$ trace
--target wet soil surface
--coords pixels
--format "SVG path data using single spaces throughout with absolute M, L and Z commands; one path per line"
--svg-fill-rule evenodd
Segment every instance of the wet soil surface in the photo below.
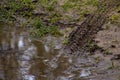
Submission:
M 50 36 L 46 38 L 43 40 L 36 40 L 29 37 L 29 32 L 22 28 L 13 26 L 14 25 L 6 25 L 1 23 L 0 26 L 0 80 L 120 80 L 120 67 L 119 60 L 115 61 L 111 61 L 110 58 L 103 55 L 102 55 L 100 51 L 96 51 L 94 55 L 70 56 L 72 55 L 65 54 L 65 52 L 62 48 L 61 40 L 62 42 L 63 38 L 57 38 Z

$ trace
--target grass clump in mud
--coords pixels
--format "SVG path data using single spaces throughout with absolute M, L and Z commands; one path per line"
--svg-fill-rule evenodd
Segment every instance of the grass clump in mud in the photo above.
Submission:
M 96 42 L 93 40 L 92 41 L 88 41 L 88 45 L 87 43 L 86 47 L 88 50 L 87 51 L 91 53 L 91 54 L 95 52 L 97 50 L 101 50 L 102 48 L 98 46 Z
M 110 49 L 106 49 L 104 53 L 107 55 L 112 55 L 112 51 L 111 53 Z
M 55 11 L 55 5 L 57 4 L 57 0 L 50 0 L 52 1 L 48 0 L 39 0 L 39 5 L 40 7 L 44 7 L 45 10 L 50 11 Z
M 111 22 L 114 23 L 120 23 L 120 14 L 117 13 L 113 15 L 110 17 Z
M 52 12 L 51 11 L 50 19 L 50 23 L 56 23 L 61 19 L 62 15 L 61 14 L 56 12 L 56 11 Z
M 4 3 L 4 0 L 1 2 L 0 1 L 1 6 L 0 4 L 0 14 L 2 14 L 2 16 L 0 16 L 1 18 L 9 21 L 14 15 L 14 19 L 15 18 L 19 16 L 21 16 L 25 18 L 25 17 L 29 17 L 33 16 L 36 17 L 38 16 L 34 16 L 32 13 L 34 12 L 32 11 L 36 9 L 37 8 L 42 10 L 40 11 L 43 11 L 48 14 L 49 17 L 53 23 L 60 20 L 62 18 L 64 20 L 63 16 L 64 17 L 66 16 L 64 16 L 65 14 L 63 13 L 68 13 L 75 9 L 78 13 L 82 13 L 79 15 L 83 15 L 83 11 L 84 13 L 88 12 L 86 11 L 87 9 L 89 14 L 89 10 L 90 11 L 92 10 L 87 8 L 82 9 L 83 7 L 87 7 L 92 5 L 93 6 L 97 4 L 97 0 L 80 1 L 78 0 L 74 1 L 72 0 L 68 0 L 62 3 L 64 4 L 60 5 L 61 2 L 58 0 L 50 0 L 52 1 L 46 0 L 38 0 L 38 1 L 34 3 L 34 0 L 14 0 L 16 1 L 12 0 L 6 0 L 5 3 L 2 4 L 3 1 Z M 55 12 L 57 13 L 55 14 L 60 14 L 60 16 L 55 16 L 54 18 L 50 18 L 54 15 L 51 15 Z
M 62 43 L 65 45 L 68 43 L 68 39 L 69 38 L 65 37 Z
M 7 0 L 5 1 L 0 2 L 0 15 L 1 21 L 5 22 L 14 21 L 12 22 L 16 21 L 16 17 L 20 16 L 24 16 L 22 17 L 26 16 L 30 16 L 33 14 L 31 13 L 32 11 L 35 7 L 35 4 L 31 1 L 33 0 Z
M 56 36 L 60 36 L 61 34 L 59 31 L 59 30 L 58 26 L 45 26 L 40 19 L 38 19 L 34 21 L 32 30 L 31 31 L 32 36 L 35 37 L 43 37 L 47 35 L 48 34 L 50 34 Z
M 113 12 L 109 18 L 110 22 L 113 24 L 118 24 L 119 27 L 120 23 L 120 5 L 118 5 L 118 6 L 115 11 L 116 12 Z
M 11 22 L 20 24 L 20 26 L 25 26 L 30 25 L 31 27 L 31 23 L 33 23 L 31 33 L 32 31 L 32 36 L 42 37 L 43 36 L 47 35 L 48 33 L 56 36 L 61 35 L 57 26 L 55 25 L 53 25 L 59 23 L 67 24 L 71 23 L 76 23 L 83 20 L 85 18 L 84 15 L 84 14 L 88 14 L 94 11 L 95 10 L 94 7 L 96 7 L 98 0 L 74 0 L 67 0 L 62 3 L 62 1 L 56 0 L 37 0 L 35 3 L 34 0 L 6 0 L 5 3 L 1 3 L 5 1 L 3 0 L 0 3 L 0 16 L 1 20 L 0 21 L 7 22 L 11 21 Z M 46 20 L 51 24 L 53 24 L 52 26 L 47 26 L 43 24 L 43 20 L 44 21 Z M 36 18 L 40 18 L 42 20 L 36 20 Z M 92 6 L 93 10 L 90 8 L 88 7 L 91 6 Z M 32 19 L 34 20 L 29 20 Z M 28 22 L 30 23 L 27 23 Z

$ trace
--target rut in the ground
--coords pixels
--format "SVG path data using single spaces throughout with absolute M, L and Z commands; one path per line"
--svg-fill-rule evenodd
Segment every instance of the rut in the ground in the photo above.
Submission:
M 106 23 L 107 20 L 110 15 L 110 13 L 116 9 L 116 6 L 117 8 L 120 4 L 120 1 L 118 0 L 108 0 L 110 1 L 106 0 L 103 0 L 103 3 L 102 1 L 98 7 L 98 9 L 95 13 L 94 11 L 94 14 L 89 15 L 83 23 L 75 30 L 69 35 L 68 43 L 66 47 L 70 49 L 71 52 L 75 52 L 79 50 L 79 51 L 83 51 L 85 50 L 85 46 L 91 41 L 96 33 L 100 30 L 101 30 L 102 26 Z

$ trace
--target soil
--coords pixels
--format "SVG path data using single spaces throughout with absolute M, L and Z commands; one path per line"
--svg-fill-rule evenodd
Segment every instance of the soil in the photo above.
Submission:
M 97 67 L 98 75 L 94 78 L 91 80 L 119 80 L 120 78 L 120 63 L 119 65 L 120 59 L 119 57 L 120 53 L 120 27 L 115 25 L 109 24 L 110 25 L 105 26 L 103 26 L 104 28 L 105 29 L 97 33 L 96 36 L 95 41 L 96 41 L 98 46 L 103 48 L 105 50 L 109 50 L 109 53 L 108 54 L 105 52 L 104 51 L 102 52 L 98 50 L 95 52 L 93 56 L 96 58 L 98 58 L 101 60 L 99 61 L 98 62 Z M 108 26 L 110 27 L 108 28 L 107 26 Z M 104 66 L 103 68 L 101 67 Z
M 50 35 L 41 39 L 33 39 L 33 43 L 36 45 L 37 45 L 38 50 L 42 51 L 44 54 L 39 53 L 39 57 L 41 58 L 36 61 L 31 62 L 33 63 L 34 62 L 33 68 L 30 70 L 37 76 L 39 76 L 39 75 L 35 73 L 39 73 L 40 74 L 40 79 L 47 80 L 48 80 L 48 78 L 45 78 L 45 76 L 49 77 L 49 79 L 50 80 L 120 80 L 120 27 L 119 25 L 107 24 L 103 26 L 103 30 L 98 32 L 95 37 L 95 42 L 97 42 L 97 46 L 101 48 L 102 49 L 96 49 L 94 53 L 86 52 L 84 55 L 80 56 L 74 56 L 70 54 L 66 54 L 66 53 L 63 48 L 64 48 L 64 44 L 63 43 L 65 38 L 67 38 L 70 32 L 71 32 L 77 28 L 76 23 L 70 24 L 69 25 L 69 21 L 67 22 L 65 22 L 63 21 L 58 24 L 61 28 L 60 27 L 60 32 L 64 34 L 64 36 L 58 37 L 54 37 Z M 5 74 L 2 67 L 3 67 L 2 65 L 3 63 L 1 59 L 7 59 L 5 55 L 5 58 L 3 58 L 3 56 L 2 57 L 0 60 L 0 79 L 2 79 L 4 80 Z M 18 24 L 15 25 L 19 26 L 21 22 L 27 23 L 27 20 L 22 17 L 16 17 Z M 47 75 L 41 75 L 42 74 L 38 71 L 43 71 L 39 69 L 39 67 L 46 71 L 50 69 L 50 70 Z M 59 4 L 62 5 L 63 4 L 65 0 L 58 0 L 62 3 Z M 39 12 L 39 11 L 35 13 L 38 14 L 44 14 L 44 12 Z M 9 62 L 9 60 L 5 60 L 8 61 L 7 65 L 11 65 L 9 64 L 12 62 Z M 9 55 L 7 55 L 9 59 L 11 58 L 11 55 L 7 54 Z M 51 78 L 52 74 L 56 74 L 54 76 L 54 78 Z M 75 12 L 68 13 L 72 15 L 75 14 L 73 13 Z M 29 43 L 29 42 L 26 43 L 31 45 L 32 42 Z M 58 51 L 56 55 L 56 50 L 59 50 L 59 53 Z M 78 23 L 78 27 L 81 22 Z M 1 49 L 0 52 L 1 53 L 3 53 Z M 14 59 L 10 60 L 12 61 L 14 62 Z M 28 35 L 30 33 L 27 33 L 27 37 Z M 18 35 L 20 36 L 16 38 L 19 38 L 21 35 Z M 15 57 L 16 58 L 13 54 L 12 57 Z M 16 41 L 16 45 L 17 43 L 17 42 L 18 39 Z M 13 66 L 15 63 L 12 63 Z M 24 36 L 24 35 L 21 36 L 25 37 Z M 26 41 L 28 40 L 26 39 L 25 39 Z M 29 47 L 28 44 L 27 47 Z M 29 60 L 28 63 L 30 63 Z M 47 64 L 47 65 L 44 64 L 48 63 Z M 9 66 L 5 67 L 7 68 Z M 33 0 L 36 1 L 38 0 Z M 9 36 L 11 35 L 6 35 Z M 43 65 L 42 67 L 40 66 Z M 35 40 L 35 44 L 34 42 Z M 45 51 L 44 49 L 45 47 Z M 1 58 L 1 54 L 0 56 Z
M 85 55 L 80 56 L 76 56 L 69 54 L 71 55 L 63 54 L 66 55 L 70 60 L 72 57 L 73 62 L 72 60 L 72 66 L 69 67 L 68 72 L 77 73 L 82 69 L 81 68 L 85 69 L 86 70 L 87 70 L 85 74 L 86 75 L 81 77 L 80 74 L 78 79 L 78 75 L 75 79 L 75 77 L 72 79 L 70 80 L 119 80 L 120 78 L 120 63 L 119 65 L 120 61 L 120 27 L 117 26 L 112 24 L 107 24 L 103 26 L 103 30 L 99 32 L 95 35 L 95 39 L 94 39 L 97 44 L 97 46 L 101 48 L 102 49 L 96 49 L 94 53 L 86 52 Z M 64 33 L 69 34 L 71 31 L 75 29 L 76 28 L 65 28 L 61 30 L 64 32 L 62 33 Z M 50 40 L 57 41 L 54 43 L 58 43 L 57 45 L 63 43 L 60 41 L 63 41 L 63 38 L 59 39 L 60 40 L 54 38 Z M 66 33 L 66 30 L 68 30 L 68 32 Z M 48 39 L 48 38 L 49 37 L 45 38 Z M 56 44 L 54 44 L 55 47 Z M 60 45 L 63 46 L 65 45 Z M 61 49 L 63 48 L 58 48 Z M 63 52 L 65 53 L 64 50 Z M 109 25 L 109 29 L 108 27 Z M 81 73 L 82 71 L 80 71 Z M 60 80 L 62 80 L 61 78 Z M 67 80 L 66 78 L 65 80 Z M 82 76 L 82 73 L 81 74 Z

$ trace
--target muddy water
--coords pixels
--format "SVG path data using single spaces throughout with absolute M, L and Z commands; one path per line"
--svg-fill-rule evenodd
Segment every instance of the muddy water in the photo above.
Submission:
M 69 60 L 68 62 L 68 58 L 62 57 L 61 58 L 62 54 L 59 50 L 52 49 L 45 44 L 41 43 L 43 42 L 33 40 L 29 37 L 28 37 L 29 35 L 27 31 L 19 27 L 16 27 L 12 25 L 6 25 L 1 23 L 0 26 L 0 80 L 67 80 L 74 76 L 75 75 L 69 74 L 71 73 L 65 74 L 68 73 L 64 71 L 70 66 L 71 61 Z
M 69 57 L 63 54 L 65 52 L 63 52 L 58 49 L 51 48 L 51 47 L 46 44 L 41 42 L 41 41 L 34 40 L 29 37 L 29 32 L 25 29 L 11 25 L 6 25 L 1 23 L 0 26 L 0 80 L 79 80 L 81 76 L 82 77 L 88 76 L 91 74 L 88 68 L 84 68 L 87 66 L 89 66 L 92 64 L 89 64 L 89 59 L 85 59 L 73 57 Z M 79 64 L 81 65 L 78 65 Z
M 118 77 L 119 75 L 119 73 L 114 72 L 114 76 L 115 77 L 110 76 L 113 75 L 111 72 L 113 73 L 113 70 L 105 71 L 110 67 L 109 62 L 111 61 L 106 61 L 102 60 L 102 61 L 98 63 L 98 59 L 96 62 L 93 58 L 86 56 L 79 56 L 81 57 L 75 56 L 64 55 L 65 52 L 59 49 L 59 45 L 54 45 L 58 47 L 56 48 L 54 48 L 48 45 L 49 39 L 48 37 L 48 41 L 46 43 L 44 42 L 32 39 L 29 36 L 29 30 L 18 27 L 16 27 L 12 25 L 8 25 L 0 23 L 0 80 L 115 80 L 117 75 Z M 108 77 L 109 75 L 109 79 Z

